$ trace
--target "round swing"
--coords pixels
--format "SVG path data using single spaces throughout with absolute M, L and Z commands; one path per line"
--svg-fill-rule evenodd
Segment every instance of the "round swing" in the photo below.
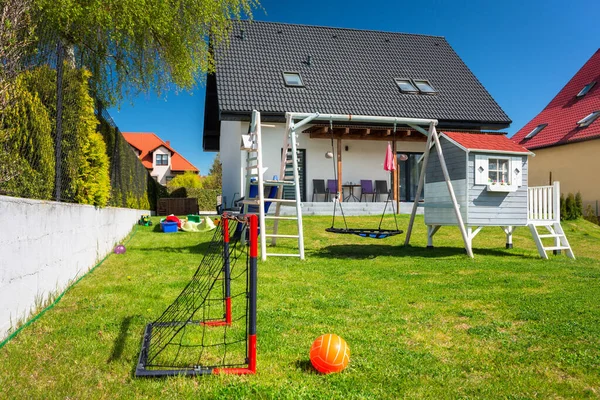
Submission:
M 384 209 L 380 219 L 379 226 L 376 228 L 349 228 L 344 214 L 341 202 L 337 200 L 340 193 L 336 193 L 334 200 L 334 209 L 331 227 L 325 229 L 327 230 L 325 231 L 336 234 L 351 234 L 366 238 L 383 239 L 403 233 L 403 231 L 399 229 L 393 202 L 391 202 L 392 212 L 394 219 L 396 229 L 382 229 L 381 227 L 387 208 L 391 196 L 388 194 Z M 337 174 L 334 143 L 333 128 L 332 120 L 330 119 L 331 148 L 331 152 L 333 163 L 333 168 L 334 176 L 337 180 Z M 336 211 L 338 203 L 344 224 L 344 228 L 336 228 L 335 225 Z M 393 134 L 395 140 L 396 128 L 396 123 L 394 123 L 394 129 Z

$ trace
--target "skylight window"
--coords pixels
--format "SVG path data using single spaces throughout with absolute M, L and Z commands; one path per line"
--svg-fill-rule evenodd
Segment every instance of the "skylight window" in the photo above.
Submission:
M 548 125 L 549 124 L 540 124 L 532 130 L 529 134 L 525 136 L 525 139 L 529 139 L 535 136 L 536 135 Z
M 396 78 L 395 81 L 402 93 L 418 93 L 419 91 L 416 86 L 414 86 L 410 79 L 400 79 Z
M 283 76 L 285 83 L 286 86 L 295 87 L 304 87 L 304 86 L 300 73 L 296 72 L 283 72 Z
M 596 83 L 595 81 L 592 81 L 581 89 L 581 90 L 577 95 L 577 97 L 582 97 L 588 93 Z
M 435 93 L 437 92 L 427 80 L 413 80 L 414 83 L 417 87 L 421 93 L 430 94 Z
M 588 126 L 596 120 L 600 115 L 600 111 L 595 111 L 590 114 L 584 118 L 577 122 L 577 125 L 582 128 Z

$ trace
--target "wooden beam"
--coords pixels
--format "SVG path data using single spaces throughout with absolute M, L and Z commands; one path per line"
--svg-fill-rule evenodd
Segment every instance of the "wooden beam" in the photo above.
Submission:
M 366 128 L 364 129 L 357 129 L 352 132 L 352 134 L 358 134 L 364 137 L 365 136 L 370 135 L 371 131 L 371 129 L 370 128 Z
M 311 133 L 319 134 L 327 134 L 329 131 L 329 127 L 325 126 L 321 126 L 323 127 L 316 127 L 316 129 L 315 130 L 310 133 L 313 134 Z
M 345 140 L 357 140 L 380 141 L 389 141 L 389 137 L 385 136 L 377 136 L 377 133 L 382 132 L 371 129 L 369 136 L 364 136 L 357 134 L 352 133 L 348 134 L 344 134 L 334 133 L 334 138 L 339 139 L 343 138 Z M 415 135 L 396 139 L 400 142 L 421 142 L 425 143 L 427 141 L 427 137 L 423 135 Z M 332 136 L 328 133 L 324 134 L 310 133 L 310 139 L 323 139 L 330 140 Z
M 339 137 L 337 140 L 337 182 L 338 198 L 341 203 L 343 199 L 342 184 L 342 141 Z

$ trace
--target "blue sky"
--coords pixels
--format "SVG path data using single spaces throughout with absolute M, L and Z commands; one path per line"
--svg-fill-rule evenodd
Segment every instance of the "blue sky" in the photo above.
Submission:
M 600 2 L 596 0 L 574 0 L 570 2 L 554 0 L 504 0 L 500 1 L 422 0 L 416 2 L 386 1 L 329 0 L 325 1 L 305 0 L 298 2 L 275 0 L 262 0 L 263 11 L 257 9 L 253 18 L 257 20 L 426 34 L 444 36 L 513 121 L 507 132 L 512 135 L 540 111 L 600 46 L 600 26 L 596 19 L 600 12 Z M 216 153 L 202 153 L 202 137 L 205 89 L 201 84 L 191 93 L 167 93 L 162 99 L 150 94 L 123 101 L 120 109 L 114 108 L 109 111 L 122 131 L 156 132 L 163 140 L 170 140 L 173 147 L 201 170 L 201 174 L 207 174 Z

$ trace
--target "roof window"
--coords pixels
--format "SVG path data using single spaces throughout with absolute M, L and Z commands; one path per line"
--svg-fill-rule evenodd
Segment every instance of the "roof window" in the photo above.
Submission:
M 600 115 L 600 111 L 595 111 L 590 114 L 584 118 L 577 122 L 577 125 L 582 128 L 588 126 L 594 122 Z
M 541 124 L 536 127 L 528 134 L 525 137 L 525 139 L 529 139 L 535 136 L 536 135 L 548 125 L 549 124 Z
M 283 72 L 283 76 L 285 83 L 286 86 L 293 87 L 304 87 L 304 86 L 300 73 L 296 72 Z
M 588 93 L 596 83 L 595 81 L 592 81 L 582 88 L 580 92 L 578 93 L 576 97 L 582 97 Z
M 412 83 L 410 79 L 405 79 L 395 78 L 395 81 L 397 85 L 402 93 L 418 93 L 419 91 L 416 86 Z
M 427 80 L 413 80 L 414 83 L 421 93 L 430 94 L 437 93 L 437 92 Z

